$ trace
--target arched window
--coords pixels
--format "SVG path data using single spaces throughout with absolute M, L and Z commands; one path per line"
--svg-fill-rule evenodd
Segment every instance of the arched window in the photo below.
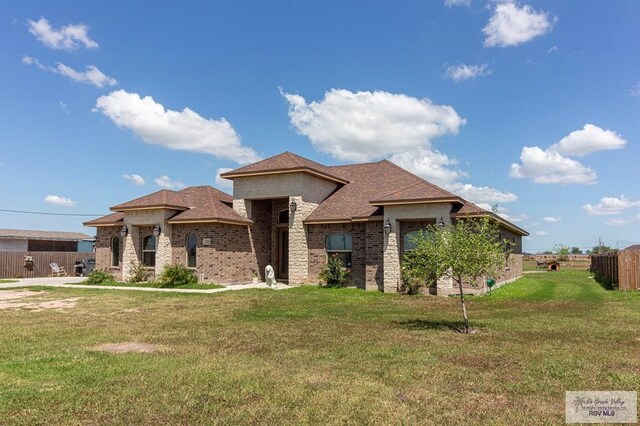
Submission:
M 195 233 L 191 233 L 186 236 L 185 243 L 186 255 L 187 267 L 194 268 L 196 267 L 196 263 L 197 255 L 196 257 L 197 247 L 197 237 Z
M 156 255 L 156 239 L 154 235 L 149 235 L 142 238 L 142 256 L 143 254 L 142 262 L 143 266 L 150 267 L 155 267 Z
M 120 238 L 118 235 L 114 235 L 111 240 L 111 266 L 114 267 L 119 267 L 120 265 Z
M 404 233 L 403 242 L 403 248 L 404 252 L 414 250 L 417 246 L 417 244 L 412 240 L 418 236 L 420 231 L 412 231 L 405 234 Z
M 352 267 L 352 239 L 351 235 L 344 233 L 337 233 L 335 234 L 331 234 L 326 237 L 326 249 L 328 257 L 336 256 L 340 259 L 345 267 Z
M 278 224 L 288 224 L 289 222 L 289 210 L 287 209 L 283 210 L 281 210 L 278 214 Z

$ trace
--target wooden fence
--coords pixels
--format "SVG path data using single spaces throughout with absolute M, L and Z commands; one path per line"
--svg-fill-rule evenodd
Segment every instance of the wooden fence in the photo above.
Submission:
M 591 256 L 591 270 L 599 281 L 606 285 L 611 285 L 621 290 L 629 290 L 633 291 L 640 290 L 640 246 L 633 246 L 624 250 Z
M 87 252 L 29 252 L 34 261 L 33 270 L 29 271 L 24 265 L 24 257 L 28 252 L 0 252 L 0 279 L 13 278 L 23 278 L 46 277 L 51 274 L 50 264 L 55 262 L 60 266 L 64 267 L 69 275 L 73 275 L 75 262 L 83 259 L 89 257 L 95 258 L 95 253 Z

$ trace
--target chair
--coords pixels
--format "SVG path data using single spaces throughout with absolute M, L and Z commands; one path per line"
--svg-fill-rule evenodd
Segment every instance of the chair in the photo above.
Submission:
M 65 271 L 64 267 L 60 267 L 57 263 L 51 263 L 50 265 L 52 272 L 50 275 L 51 277 L 58 276 L 67 276 L 67 272 Z

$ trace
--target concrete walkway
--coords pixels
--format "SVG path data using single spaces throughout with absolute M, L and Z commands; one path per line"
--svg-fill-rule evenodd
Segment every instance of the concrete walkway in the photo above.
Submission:
M 168 288 L 135 287 L 117 286 L 104 286 L 82 285 L 86 277 L 47 277 L 45 278 L 38 278 L 20 279 L 13 283 L 4 283 L 0 284 L 0 289 L 30 287 L 39 286 L 88 289 L 122 290 L 129 291 L 166 292 L 189 293 L 205 293 L 205 294 L 236 290 L 257 289 L 270 289 L 265 283 L 235 284 L 216 289 L 190 289 Z M 294 288 L 294 286 L 278 283 L 277 290 L 284 290 Z

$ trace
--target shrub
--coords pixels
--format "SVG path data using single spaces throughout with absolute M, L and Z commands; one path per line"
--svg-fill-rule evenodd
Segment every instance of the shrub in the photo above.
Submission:
M 150 278 L 151 274 L 141 263 L 136 263 L 135 261 L 131 261 L 130 266 L 130 277 L 128 281 L 129 283 L 133 283 L 146 282 Z
M 159 279 L 160 287 L 165 288 L 170 287 L 174 287 L 197 284 L 198 281 L 194 271 L 182 265 L 172 265 L 166 267 Z
M 340 287 L 345 287 L 347 279 L 348 273 L 340 259 L 335 254 L 328 259 L 327 263 L 323 266 L 319 275 L 320 279 L 322 280 L 320 284 L 323 287 L 335 288 Z
M 83 284 L 92 285 L 97 285 L 113 283 L 116 282 L 112 275 L 107 272 L 103 270 L 93 270 L 88 276 L 87 280 L 84 281 Z
M 399 292 L 411 295 L 418 294 L 421 287 L 431 287 L 436 286 L 437 281 L 435 276 L 431 275 L 428 280 L 425 280 L 423 272 L 416 266 L 421 260 L 414 251 L 406 251 L 403 260 L 401 268 L 401 283 L 399 287 Z

